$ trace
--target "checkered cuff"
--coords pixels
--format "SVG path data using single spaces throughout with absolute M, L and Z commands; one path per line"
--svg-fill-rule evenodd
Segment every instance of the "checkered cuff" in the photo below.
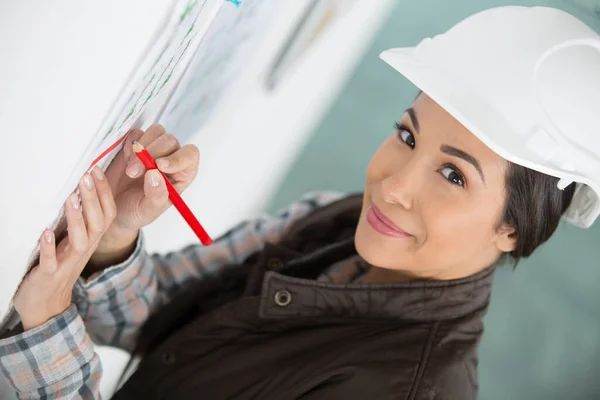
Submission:
M 65 312 L 53 318 L 42 325 L 18 335 L 0 341 L 0 367 L 9 381 L 19 394 L 19 398 L 55 398 L 57 391 L 64 394 L 72 384 L 88 380 L 91 373 L 90 365 L 95 357 L 92 343 L 86 333 L 83 321 L 78 314 L 75 305 L 71 305 Z

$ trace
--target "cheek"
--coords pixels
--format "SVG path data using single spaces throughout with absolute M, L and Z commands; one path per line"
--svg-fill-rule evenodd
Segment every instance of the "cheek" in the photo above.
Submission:
M 379 182 L 392 174 L 395 168 L 397 168 L 401 158 L 395 148 L 395 135 L 392 135 L 381 145 L 372 157 L 368 165 L 366 177 L 367 185 Z
M 422 211 L 423 220 L 427 235 L 422 250 L 426 252 L 433 252 L 438 254 L 442 257 L 448 257 L 453 254 L 459 254 L 466 255 L 471 254 L 491 244 L 496 220 L 496 214 L 491 212 L 490 207 L 485 207 L 483 201 L 476 202 L 470 199 L 457 199 L 453 201 L 441 201 L 441 197 L 430 196 L 428 204 L 424 204 Z

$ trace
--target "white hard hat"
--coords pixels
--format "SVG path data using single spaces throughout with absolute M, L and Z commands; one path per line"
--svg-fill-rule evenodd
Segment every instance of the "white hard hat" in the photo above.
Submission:
M 564 215 L 565 219 L 582 228 L 590 227 L 600 213 L 600 35 L 573 16 L 561 10 L 545 7 L 510 6 L 490 9 L 468 17 L 443 34 L 422 40 L 416 47 L 391 49 L 383 52 L 380 57 L 422 90 L 500 156 L 512 162 L 537 171 L 560 178 L 558 188 L 563 189 L 572 182 L 578 183 L 571 205 Z

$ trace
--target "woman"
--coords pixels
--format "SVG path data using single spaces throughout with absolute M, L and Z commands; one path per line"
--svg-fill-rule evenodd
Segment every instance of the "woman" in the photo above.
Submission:
M 0 364 L 21 398 L 97 398 L 101 368 L 91 342 L 120 347 L 143 357 L 138 369 L 116 394 L 115 399 L 393 399 L 475 399 L 477 394 L 477 346 L 483 329 L 482 320 L 488 306 L 494 268 L 505 258 L 527 257 L 553 234 L 562 216 L 581 226 L 589 226 L 599 214 L 600 147 L 588 133 L 596 112 L 582 100 L 598 93 L 598 61 L 588 52 L 600 49 L 599 35 L 569 15 L 549 8 L 504 7 L 474 15 L 439 37 L 423 41 L 417 48 L 388 50 L 382 57 L 423 90 L 370 161 L 363 194 L 344 196 L 320 193 L 306 196 L 276 217 L 258 219 L 240 224 L 207 248 L 194 245 L 166 255 L 146 255 L 140 230 L 168 208 L 166 189 L 157 171 L 144 171 L 127 145 L 104 174 L 97 168 L 80 183 L 81 206 L 75 193 L 65 205 L 69 235 L 56 246 L 51 230 L 42 234 L 40 263 L 25 279 L 14 300 L 25 331 L 0 341 Z M 181 146 L 158 125 L 143 132 L 135 129 L 128 137 L 145 145 L 180 191 L 193 181 L 199 163 L 195 146 Z M 576 74 L 564 72 L 572 61 L 579 66 Z

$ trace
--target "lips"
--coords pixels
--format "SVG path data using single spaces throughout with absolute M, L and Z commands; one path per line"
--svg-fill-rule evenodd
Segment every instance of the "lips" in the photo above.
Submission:
M 366 214 L 366 218 L 368 222 L 374 230 L 381 234 L 389 237 L 398 238 L 404 238 L 412 236 L 398 227 L 388 218 L 373 204 L 371 204 L 368 209 Z

